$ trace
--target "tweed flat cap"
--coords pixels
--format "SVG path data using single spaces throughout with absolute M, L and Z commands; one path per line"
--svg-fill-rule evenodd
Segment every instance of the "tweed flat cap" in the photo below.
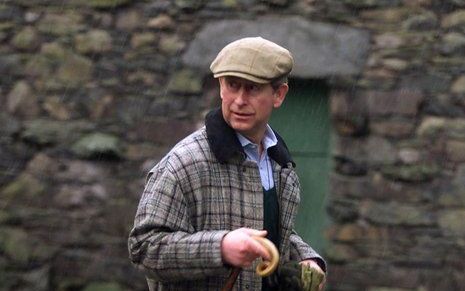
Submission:
M 280 46 L 275 43 L 260 37 L 249 37 L 237 40 L 225 46 L 219 53 L 213 62 L 211 63 L 210 68 L 215 78 L 226 76 L 233 76 L 240 77 L 258 83 L 268 83 L 275 79 L 288 75 L 292 69 L 294 61 L 290 52 L 286 49 Z

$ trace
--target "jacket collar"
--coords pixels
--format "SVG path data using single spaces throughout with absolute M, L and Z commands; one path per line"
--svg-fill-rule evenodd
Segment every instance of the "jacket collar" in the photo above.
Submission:
M 208 142 L 215 156 L 221 163 L 225 163 L 233 159 L 238 157 L 243 161 L 246 156 L 234 130 L 228 125 L 224 119 L 220 107 L 209 112 L 206 117 L 205 122 Z M 287 167 L 290 162 L 295 168 L 295 164 L 291 157 L 288 149 L 282 138 L 273 130 L 277 138 L 278 142 L 276 145 L 268 149 L 268 155 L 275 161 L 283 167 Z

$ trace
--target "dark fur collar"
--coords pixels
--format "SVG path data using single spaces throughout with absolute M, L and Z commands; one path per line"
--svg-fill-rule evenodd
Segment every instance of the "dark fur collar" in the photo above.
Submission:
M 241 145 L 234 131 L 225 121 L 220 108 L 218 108 L 211 111 L 207 114 L 205 122 L 208 141 L 213 152 L 216 157 L 221 163 L 225 163 L 234 158 L 239 158 L 245 161 L 245 154 Z M 293 167 L 296 164 L 293 162 L 288 149 L 282 138 L 274 131 L 278 141 L 277 145 L 268 149 L 268 153 L 271 158 L 283 167 L 288 167 L 288 163 L 292 163 Z

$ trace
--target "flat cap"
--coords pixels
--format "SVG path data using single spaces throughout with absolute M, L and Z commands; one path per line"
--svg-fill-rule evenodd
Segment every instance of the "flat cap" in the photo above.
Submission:
M 286 49 L 280 46 L 275 43 L 260 37 L 249 37 L 237 40 L 225 46 L 219 53 L 213 62 L 211 63 L 210 68 L 215 78 L 226 76 L 234 76 L 246 79 L 258 83 L 268 83 L 275 79 L 288 75 L 292 69 L 294 61 L 290 52 Z

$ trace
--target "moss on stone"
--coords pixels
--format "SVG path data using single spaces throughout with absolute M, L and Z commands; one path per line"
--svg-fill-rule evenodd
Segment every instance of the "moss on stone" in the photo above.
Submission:
M 0 230 L 0 251 L 4 253 L 11 259 L 16 263 L 22 264 L 26 264 L 29 260 L 32 254 L 32 250 L 30 245 L 28 243 L 28 237 L 25 231 L 20 229 L 12 228 L 4 228 Z
M 100 158 L 105 157 L 118 158 L 122 157 L 122 148 L 120 140 L 115 136 L 103 133 L 93 133 L 83 137 L 75 143 L 72 147 L 73 153 L 82 158 Z
M 25 27 L 25 28 L 18 32 L 14 37 L 12 41 L 12 44 L 17 48 L 23 50 L 33 50 L 38 47 L 39 41 L 39 40 L 37 32 L 33 27 Z
M 199 78 L 199 74 L 191 70 L 185 69 L 174 74 L 168 86 L 168 90 L 172 92 L 187 93 L 191 93 L 193 94 L 200 93 L 202 89 L 201 79 Z
M 15 200 L 24 200 L 22 201 L 32 200 L 41 196 L 44 192 L 46 187 L 45 188 L 44 184 L 34 177 L 28 174 L 23 174 L 6 186 L 1 193 L 2 199 L 8 203 Z

